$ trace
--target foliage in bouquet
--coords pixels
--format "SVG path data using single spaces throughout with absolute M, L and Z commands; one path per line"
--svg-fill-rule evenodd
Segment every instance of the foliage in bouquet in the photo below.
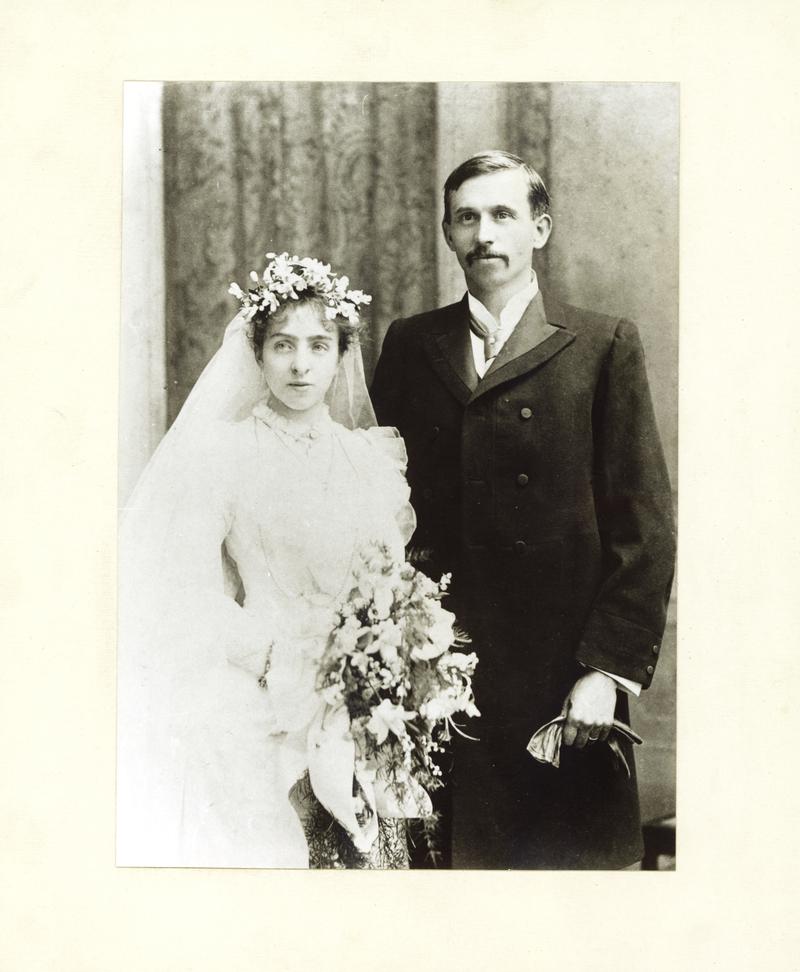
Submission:
M 408 563 L 398 563 L 384 545 L 372 544 L 363 552 L 354 573 L 354 587 L 340 610 L 320 666 L 319 687 L 329 706 L 346 706 L 362 772 L 372 775 L 404 811 L 396 815 L 426 816 L 427 793 L 442 785 L 441 769 L 435 759 L 455 728 L 454 716 L 478 716 L 471 683 L 478 656 L 457 650 L 468 641 L 454 629 L 455 616 L 440 604 L 451 579 L 446 574 L 437 584 Z

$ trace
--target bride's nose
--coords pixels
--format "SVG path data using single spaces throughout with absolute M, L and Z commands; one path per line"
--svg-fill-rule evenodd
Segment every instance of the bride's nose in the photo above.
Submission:
M 296 376 L 301 376 L 307 373 L 309 369 L 309 360 L 306 352 L 302 349 L 298 348 L 295 353 L 293 358 L 291 367 L 292 373 Z

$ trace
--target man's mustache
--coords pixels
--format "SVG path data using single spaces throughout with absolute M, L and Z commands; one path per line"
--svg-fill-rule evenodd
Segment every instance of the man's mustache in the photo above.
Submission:
M 486 247 L 478 246 L 469 252 L 466 258 L 468 263 L 470 264 L 479 259 L 494 258 L 501 259 L 508 267 L 508 258 L 505 254 L 498 253 Z

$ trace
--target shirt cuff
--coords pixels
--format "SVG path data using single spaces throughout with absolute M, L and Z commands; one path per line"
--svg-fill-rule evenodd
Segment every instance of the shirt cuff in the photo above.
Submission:
M 626 693 L 639 697 L 642 690 L 642 684 L 634 681 L 600 669 L 594 669 L 608 676 L 614 680 Z

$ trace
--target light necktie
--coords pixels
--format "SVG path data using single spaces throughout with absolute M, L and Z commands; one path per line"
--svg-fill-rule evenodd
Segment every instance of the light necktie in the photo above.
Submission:
M 484 341 L 484 356 L 487 363 L 496 356 L 500 332 L 499 326 L 491 327 L 470 314 L 470 327 L 473 332 Z

